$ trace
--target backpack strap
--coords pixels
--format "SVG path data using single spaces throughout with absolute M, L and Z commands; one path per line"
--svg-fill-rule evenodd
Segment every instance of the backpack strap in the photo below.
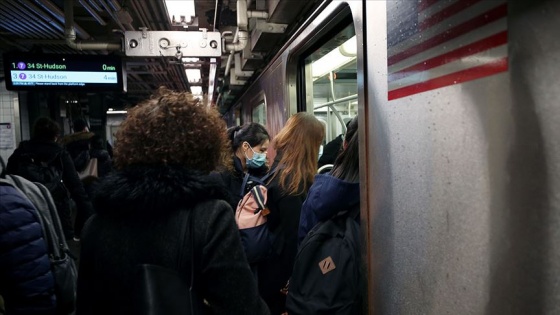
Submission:
M 190 314 L 195 314 L 194 309 L 196 301 L 195 300 L 193 288 L 194 287 L 195 265 L 196 262 L 195 257 L 199 257 L 195 254 L 196 246 L 194 228 L 194 214 L 196 207 L 185 212 L 187 217 L 181 225 L 181 236 L 180 245 L 178 249 L 178 255 L 176 269 L 178 271 L 182 270 L 185 260 L 184 250 L 184 245 L 186 233 L 186 229 L 189 228 L 189 237 L 191 244 L 190 271 L 190 275 L 189 294 L 191 303 L 190 306 L 191 307 Z
M 256 182 L 261 185 L 266 185 L 266 181 L 280 168 L 278 166 L 271 171 L 266 174 L 262 177 L 260 178 L 252 177 L 249 173 L 245 173 L 241 188 L 239 195 L 244 197 L 245 193 L 245 190 L 247 183 L 251 177 L 254 182 Z
M 259 186 L 259 184 L 251 189 L 251 194 L 253 195 L 254 199 L 257 204 L 258 208 L 256 210 L 255 208 L 254 214 L 256 214 L 262 210 L 266 207 L 264 199 L 265 199 L 265 197 L 262 192 L 262 191 Z

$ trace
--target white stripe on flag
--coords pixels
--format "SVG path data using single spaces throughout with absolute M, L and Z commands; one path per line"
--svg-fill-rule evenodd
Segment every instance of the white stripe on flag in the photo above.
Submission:
M 442 0 L 444 1 L 439 1 L 430 6 L 423 11 L 419 13 L 419 22 L 423 22 L 424 21 L 433 15 L 454 4 L 460 1 L 466 1 L 464 0 L 446 0 L 448 1 Z
M 505 57 L 507 56 L 507 44 L 476 54 L 472 55 L 438 67 L 416 73 L 402 79 L 391 82 L 389 82 L 389 90 L 392 90 L 420 83 L 436 78 L 474 67 L 489 63 Z
M 388 57 L 395 55 L 432 38 L 446 32 L 450 29 L 471 19 L 477 17 L 490 10 L 504 4 L 505 1 L 484 0 L 454 15 L 450 18 L 444 20 L 437 24 L 412 36 L 408 39 L 392 47 L 388 47 Z M 397 30 L 387 30 L 390 31 L 399 31 Z
M 507 21 L 505 17 L 501 19 L 470 32 L 458 37 L 415 55 L 389 66 L 389 73 L 393 73 L 401 70 L 429 59 L 435 57 L 477 41 L 481 40 L 490 36 L 498 33 L 507 29 Z

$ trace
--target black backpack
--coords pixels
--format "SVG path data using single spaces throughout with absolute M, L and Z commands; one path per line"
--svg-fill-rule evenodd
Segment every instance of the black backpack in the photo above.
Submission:
M 319 223 L 310 231 L 301 244 L 296 258 L 292 275 L 289 284 L 286 305 L 288 313 L 292 315 L 315 314 L 347 314 L 352 315 L 361 313 L 362 303 L 361 291 L 364 284 L 360 264 L 360 251 L 359 244 L 360 228 L 355 219 L 359 212 L 359 207 L 340 214 L 328 220 Z
M 60 152 L 55 157 L 48 161 L 41 160 L 31 154 L 24 153 L 19 156 L 17 164 L 17 168 L 14 173 L 32 182 L 37 182 L 43 184 L 49 191 L 56 202 L 68 196 L 68 192 L 63 183 L 63 165 Z
M 11 185 L 24 195 L 36 208 L 43 232 L 43 236 L 46 242 L 52 272 L 55 284 L 55 293 L 57 301 L 57 314 L 72 314 L 75 310 L 77 286 L 77 270 L 74 259 L 70 254 L 69 248 L 66 242 L 62 228 L 53 199 L 46 187 L 40 184 L 31 182 L 20 176 L 9 175 L 5 175 L 5 178 L 0 178 L 0 183 Z

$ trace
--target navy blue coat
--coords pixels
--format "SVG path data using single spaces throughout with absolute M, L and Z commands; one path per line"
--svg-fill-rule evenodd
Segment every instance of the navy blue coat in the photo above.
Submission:
M 5 301 L 6 313 L 14 315 L 29 314 L 54 314 L 56 303 L 54 292 L 54 281 L 50 266 L 50 262 L 48 258 L 46 244 L 43 238 L 43 233 L 36 210 L 33 205 L 14 188 L 8 185 L 0 184 L 0 293 Z
M 298 237 L 299 243 L 303 240 L 309 231 L 318 223 L 326 220 L 334 216 L 339 212 L 352 209 L 359 204 L 360 198 L 359 183 L 353 183 L 344 181 L 329 174 L 317 174 L 313 183 L 309 190 L 307 197 L 302 206 L 299 224 Z

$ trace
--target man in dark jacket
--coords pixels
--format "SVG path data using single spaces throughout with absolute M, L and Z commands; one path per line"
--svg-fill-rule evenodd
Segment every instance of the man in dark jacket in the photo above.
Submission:
M 49 259 L 47 255 L 47 250 L 37 212 L 33 205 L 11 185 L 0 184 L 0 295 L 4 298 L 6 314 L 12 315 L 31 314 L 55 314 L 56 301 L 54 293 L 54 280 L 51 272 Z
M 74 133 L 66 136 L 62 139 L 62 143 L 65 147 L 69 153 L 74 163 L 74 166 L 77 171 L 83 171 L 87 165 L 89 161 L 90 140 L 95 134 L 89 131 L 86 121 L 82 118 L 78 118 L 73 121 L 73 127 Z
M 67 151 L 57 144 L 56 140 L 60 133 L 60 128 L 56 122 L 47 117 L 43 117 L 38 119 L 34 125 L 32 139 L 28 141 L 23 141 L 8 160 L 7 173 L 12 174 L 19 175 L 31 181 L 41 181 L 34 178 L 29 178 L 25 168 L 29 161 L 51 167 L 61 173 L 62 185 L 59 183 L 54 188 L 45 183 L 54 199 L 64 232 L 66 239 L 71 239 L 74 235 L 79 236 L 81 230 L 81 226 L 76 226 L 76 231 L 74 231 L 71 218 L 71 213 L 68 192 L 76 204 L 78 213 L 82 212 L 88 215 L 93 214 L 93 208 L 75 169 L 71 158 Z

